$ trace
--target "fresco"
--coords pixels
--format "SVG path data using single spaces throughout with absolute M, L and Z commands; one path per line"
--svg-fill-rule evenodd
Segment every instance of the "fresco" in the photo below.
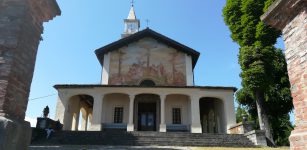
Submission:
M 110 70 L 109 85 L 139 85 L 141 81 L 146 79 L 154 81 L 156 85 L 173 86 L 181 86 L 186 85 L 186 75 L 185 54 L 167 46 L 153 39 L 149 38 L 145 38 L 138 41 L 139 42 L 132 43 L 125 47 L 123 47 L 118 50 L 111 52 L 110 59 Z

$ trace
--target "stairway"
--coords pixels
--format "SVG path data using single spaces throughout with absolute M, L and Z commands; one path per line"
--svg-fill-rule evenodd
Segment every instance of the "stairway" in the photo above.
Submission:
M 243 135 L 217 134 L 196 134 L 181 132 L 169 132 L 165 133 L 155 132 L 135 132 L 115 131 L 93 132 L 87 131 L 88 132 L 65 131 L 56 132 L 47 140 L 44 131 L 37 133 L 37 132 L 33 134 L 31 145 L 41 145 L 39 146 L 48 145 L 105 145 L 128 146 L 147 146 L 151 145 L 164 146 L 192 146 L 227 147 L 254 147 L 256 146 Z

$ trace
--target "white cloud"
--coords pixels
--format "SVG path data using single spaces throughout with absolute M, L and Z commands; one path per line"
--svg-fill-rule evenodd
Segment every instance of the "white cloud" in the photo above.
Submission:
M 26 116 L 25 118 L 25 122 L 26 121 L 30 122 L 31 126 L 32 127 L 36 127 L 37 119 L 34 119 Z

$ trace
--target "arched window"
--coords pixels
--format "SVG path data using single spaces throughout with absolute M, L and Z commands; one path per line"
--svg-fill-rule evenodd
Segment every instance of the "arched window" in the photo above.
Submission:
M 155 82 L 154 82 L 151 80 L 143 80 L 140 84 L 140 86 L 147 87 L 155 86 L 156 85 Z

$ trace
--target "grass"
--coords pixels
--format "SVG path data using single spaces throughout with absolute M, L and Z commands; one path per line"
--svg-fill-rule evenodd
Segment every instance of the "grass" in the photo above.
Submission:
M 231 148 L 215 147 L 205 147 L 201 148 L 191 148 L 191 150 L 289 150 L 289 147 L 273 148 Z

